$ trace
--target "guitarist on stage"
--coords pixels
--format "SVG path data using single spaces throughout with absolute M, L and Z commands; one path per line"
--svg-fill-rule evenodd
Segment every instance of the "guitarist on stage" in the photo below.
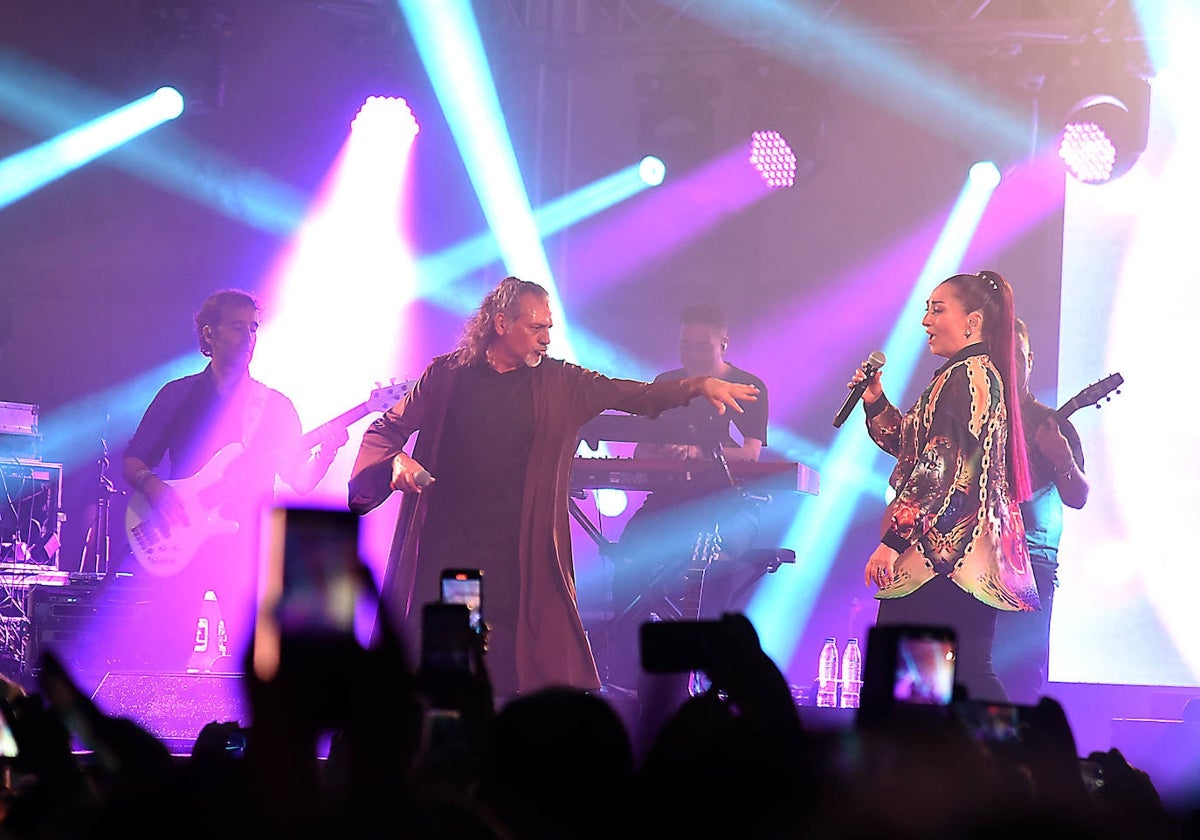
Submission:
M 1057 554 L 1063 528 L 1063 505 L 1076 509 L 1082 508 L 1088 500 L 1089 486 L 1083 471 L 1084 457 L 1078 433 L 1068 419 L 1057 419 L 1054 409 L 1040 402 L 1030 393 L 1028 381 L 1034 359 L 1026 324 L 1017 317 L 1014 326 L 1017 343 L 1021 411 L 1030 465 L 1032 497 L 1021 506 L 1032 567 L 1041 603 L 1041 611 L 999 614 L 993 648 L 993 658 L 997 673 L 1011 702 L 1035 705 L 1045 689 L 1048 667 L 1051 613 L 1057 581 Z
M 144 655 L 153 667 L 183 671 L 196 644 L 197 619 L 205 592 L 215 590 L 228 633 L 228 662 L 237 663 L 253 627 L 258 556 L 258 523 L 264 507 L 272 503 L 276 475 L 299 494 L 311 491 L 326 474 L 339 448 L 348 440 L 345 429 L 334 430 L 311 451 L 303 446 L 301 422 L 291 399 L 251 378 L 249 368 L 256 345 L 261 309 L 255 297 L 241 290 L 225 289 L 208 296 L 193 319 L 200 352 L 211 360 L 202 372 L 166 383 L 151 402 L 127 447 L 123 462 L 123 477 L 141 498 L 130 500 L 146 510 L 147 518 L 138 534 L 149 547 L 136 554 L 143 567 L 137 574 L 151 585 L 160 627 L 142 629 Z M 171 543 L 172 549 L 153 550 Z

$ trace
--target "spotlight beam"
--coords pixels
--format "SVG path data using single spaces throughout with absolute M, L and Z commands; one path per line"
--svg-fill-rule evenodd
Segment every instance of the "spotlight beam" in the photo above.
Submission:
M 98 441 L 105 435 L 105 421 L 112 428 L 132 428 L 136 426 L 143 412 L 163 382 L 197 372 L 199 368 L 196 352 L 192 351 L 98 393 L 93 393 L 58 408 L 42 416 L 41 423 L 46 451 L 53 451 L 59 461 L 66 462 L 81 460 L 99 447 Z
M 397 0 L 443 111 L 507 270 L 546 287 L 557 315 L 558 339 L 565 358 L 574 359 L 564 312 L 537 227 L 506 124 L 473 11 L 468 0 L 442 0 L 436 4 L 420 0 Z
M 291 233 L 303 219 L 307 199 L 302 193 L 262 172 L 191 142 L 172 126 L 168 136 L 145 135 L 114 149 L 99 162 L 121 169 L 268 233 Z M 113 110 L 118 104 L 53 68 L 32 61 L 11 50 L 0 50 L 0 114 L 25 130 L 42 136 L 62 133 L 79 125 L 79 115 L 103 113 Z
M 179 115 L 182 101 L 177 92 L 165 88 L 140 98 L 55 137 L 0 161 L 0 209 L 12 203 L 109 152 L 113 149 Z
M 534 211 L 534 219 L 539 237 L 544 239 L 605 210 L 649 188 L 648 184 L 639 176 L 639 164 L 634 164 L 548 202 Z M 502 257 L 499 244 L 492 232 L 485 232 L 424 258 L 418 265 L 424 296 L 439 303 L 452 311 L 468 313 L 478 302 L 461 300 L 456 287 L 456 282 Z

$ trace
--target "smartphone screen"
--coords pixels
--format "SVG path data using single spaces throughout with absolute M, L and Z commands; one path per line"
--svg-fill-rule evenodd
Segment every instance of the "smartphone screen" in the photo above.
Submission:
M 0 760 L 17 758 L 19 754 L 19 748 L 8 721 L 8 716 L 12 709 L 6 701 L 0 704 Z
M 355 624 L 358 599 L 362 584 L 358 569 L 359 518 L 349 511 L 308 508 L 282 507 L 271 510 L 269 526 L 264 530 L 267 544 L 260 573 L 260 607 L 255 629 L 253 660 L 256 674 L 262 679 L 270 679 L 279 669 L 281 650 L 289 639 L 303 639 L 307 642 L 351 643 L 355 641 Z
M 876 626 L 869 628 L 865 654 L 861 703 L 855 719 L 858 725 L 868 728 L 890 725 L 898 715 L 914 719 L 939 719 L 950 714 L 954 691 L 957 644 L 954 629 L 947 627 L 904 624 Z
M 1024 741 L 1024 734 L 1029 725 L 1029 711 L 1027 707 L 1008 703 L 992 703 L 967 701 L 956 705 L 956 712 L 967 733 L 975 740 L 994 745 L 1015 745 Z
M 955 672 L 955 645 L 954 640 L 932 634 L 900 634 L 897 639 L 895 679 L 893 685 L 893 697 L 897 702 L 946 706 L 952 701 Z
M 469 620 L 471 629 L 478 633 L 483 631 L 482 571 L 478 569 L 447 569 L 442 572 L 440 582 L 440 598 L 442 603 L 466 605 L 470 612 Z

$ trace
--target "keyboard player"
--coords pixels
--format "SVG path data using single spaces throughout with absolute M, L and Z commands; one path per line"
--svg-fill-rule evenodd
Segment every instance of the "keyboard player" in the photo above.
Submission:
M 677 603 L 699 534 L 717 526 L 724 550 L 705 575 L 700 616 L 685 614 L 683 618 L 710 617 L 741 606 L 729 603 L 729 594 L 735 590 L 737 570 L 731 561 L 747 548 L 754 547 L 758 529 L 758 504 L 745 500 L 740 492 L 723 489 L 716 445 L 725 461 L 757 461 L 767 443 L 768 391 L 762 379 L 726 360 L 729 341 L 726 314 L 714 307 L 701 304 L 684 307 L 680 320 L 679 353 L 681 367 L 658 374 L 654 381 L 668 381 L 703 375 L 758 387 L 758 401 L 746 405 L 744 414 L 720 416 L 699 402 L 663 413 L 660 421 L 673 427 L 699 430 L 704 442 L 638 443 L 634 458 L 684 459 L 710 463 L 713 479 L 702 484 L 718 489 L 697 497 L 693 487 L 651 493 L 627 523 L 614 556 L 613 595 L 614 624 L 609 636 L 609 682 L 632 687 L 638 674 L 637 628 L 655 612 L 664 618 L 673 618 L 662 599 Z

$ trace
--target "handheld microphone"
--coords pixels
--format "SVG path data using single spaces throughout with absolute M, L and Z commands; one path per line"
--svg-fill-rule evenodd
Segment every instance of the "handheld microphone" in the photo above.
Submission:
M 427 470 L 423 469 L 413 475 L 413 482 L 419 487 L 427 487 L 434 483 L 436 480 Z
M 886 359 L 882 351 L 873 351 L 861 368 L 868 377 L 853 387 L 833 420 L 833 425 L 836 429 L 843 424 L 865 392 L 870 377 L 884 366 Z

